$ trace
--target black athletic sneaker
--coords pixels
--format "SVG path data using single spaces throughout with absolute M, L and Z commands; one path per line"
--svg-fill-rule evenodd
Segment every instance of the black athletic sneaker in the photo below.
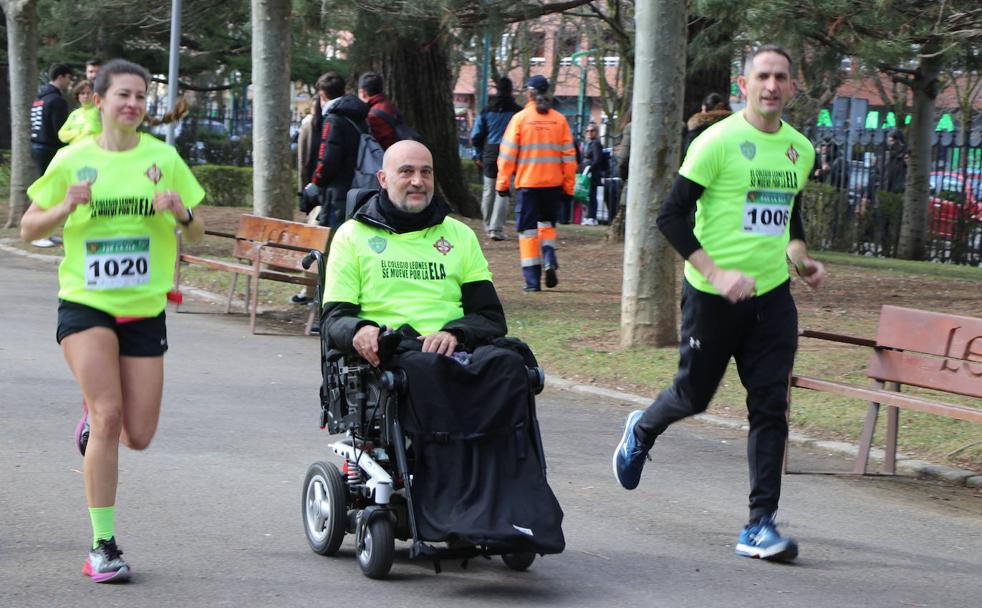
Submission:
M 114 538 L 99 540 L 96 548 L 91 550 L 83 566 L 82 572 L 85 576 L 89 576 L 93 581 L 99 583 L 125 580 L 129 577 L 130 569 L 121 556 L 123 552 L 118 548 Z

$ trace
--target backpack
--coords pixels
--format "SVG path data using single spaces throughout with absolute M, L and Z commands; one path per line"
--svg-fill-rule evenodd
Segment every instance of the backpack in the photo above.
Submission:
M 380 109 L 372 109 L 369 113 L 380 117 L 388 125 L 393 129 L 394 134 L 396 141 L 409 140 L 425 143 L 424 137 L 419 132 L 405 124 L 400 113 L 393 116 Z
M 345 117 L 359 133 L 359 142 L 356 159 L 355 169 L 350 188 L 351 190 L 360 189 L 367 189 L 378 190 L 380 186 L 377 177 L 377 172 L 382 168 L 384 151 L 376 139 L 368 132 L 363 130 L 350 118 Z

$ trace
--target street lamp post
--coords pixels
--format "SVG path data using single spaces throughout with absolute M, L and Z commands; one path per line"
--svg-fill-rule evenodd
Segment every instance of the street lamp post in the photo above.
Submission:
M 584 59 L 581 69 L 581 76 L 578 100 L 577 111 L 576 130 L 577 134 L 581 134 L 583 130 L 585 120 L 585 106 L 587 78 L 588 60 Z M 588 50 L 578 51 L 572 54 L 571 58 L 571 62 L 575 64 L 576 60 L 580 58 L 597 52 L 599 49 L 590 49 Z
M 171 32 L 170 39 L 170 48 L 167 103 L 169 111 L 173 110 L 177 99 L 179 70 L 179 57 L 181 22 L 181 0 L 172 0 Z M 166 142 L 172 146 L 175 141 L 175 120 L 167 124 Z

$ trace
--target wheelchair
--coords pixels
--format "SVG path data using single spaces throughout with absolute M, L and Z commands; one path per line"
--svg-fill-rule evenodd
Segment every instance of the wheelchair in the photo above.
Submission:
M 535 552 L 497 544 L 472 544 L 422 537 L 413 509 L 414 449 L 400 421 L 399 410 L 410 381 L 403 370 L 375 368 L 356 355 L 331 350 L 324 335 L 320 339 L 322 382 L 320 389 L 320 427 L 333 435 L 344 434 L 343 438 L 328 445 L 342 461 L 341 468 L 324 460 L 309 465 L 302 487 L 301 515 L 306 538 L 311 549 L 319 555 L 332 556 L 337 553 L 346 534 L 354 534 L 355 554 L 363 574 L 372 579 L 386 578 L 393 564 L 396 539 L 410 542 L 409 558 L 432 560 L 435 571 L 439 574 L 441 560 L 461 560 L 463 567 L 471 558 L 500 556 L 506 566 L 517 571 L 527 570 L 537 557 Z M 545 477 L 545 459 L 534 406 L 534 396 L 543 391 L 544 373 L 539 366 L 525 366 L 529 405 L 528 432 L 541 472 Z M 303 262 L 306 269 L 317 260 L 323 286 L 324 260 L 320 252 L 312 251 Z M 380 354 L 390 348 L 394 333 L 388 332 L 380 337 Z

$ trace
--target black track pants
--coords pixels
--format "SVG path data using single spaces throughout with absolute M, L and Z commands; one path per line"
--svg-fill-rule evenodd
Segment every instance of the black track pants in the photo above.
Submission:
M 750 482 L 750 520 L 770 514 L 777 510 L 780 495 L 782 462 L 788 431 L 786 415 L 788 384 L 797 345 L 797 311 L 787 282 L 764 294 L 737 304 L 731 304 L 720 296 L 704 293 L 684 281 L 681 304 L 682 318 L 679 368 L 672 386 L 661 392 L 645 412 L 637 427 L 637 434 L 642 443 L 649 445 L 674 422 L 705 411 L 721 380 L 731 357 L 735 358 L 741 381 L 747 391 L 746 402 L 749 414 L 748 459 Z

